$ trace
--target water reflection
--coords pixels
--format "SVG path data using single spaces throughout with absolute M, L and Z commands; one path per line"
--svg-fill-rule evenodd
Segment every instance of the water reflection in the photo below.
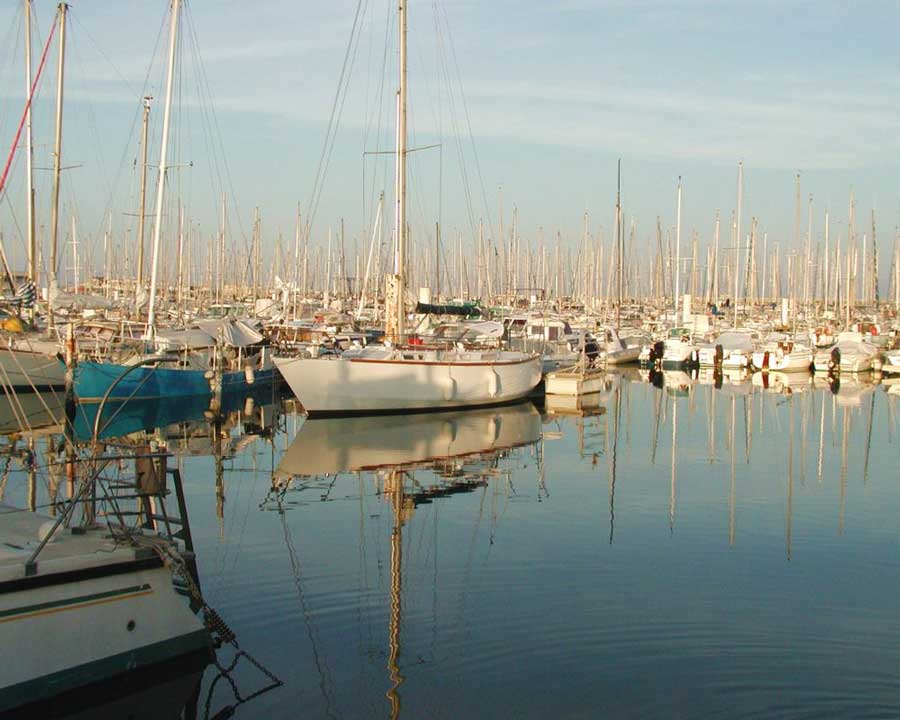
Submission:
M 114 442 L 156 444 L 174 454 L 185 476 L 205 585 L 216 605 L 254 653 L 286 679 L 286 689 L 230 711 L 239 717 L 310 715 L 320 717 L 575 717 L 590 712 L 629 717 L 777 716 L 899 714 L 895 690 L 900 626 L 893 600 L 900 588 L 893 566 L 900 492 L 895 483 L 899 382 L 868 375 L 831 381 L 801 373 L 653 373 L 628 368 L 608 374 L 603 393 L 470 412 L 311 420 L 283 400 L 237 402 L 223 413 L 196 408 L 189 419 L 156 407 L 120 419 L 128 433 Z M 40 458 L 50 439 L 39 435 L 8 441 L 10 466 L 26 481 L 30 449 Z M 200 686 L 201 700 L 212 690 L 219 707 L 228 703 L 209 668 Z M 37 506 L 43 502 L 44 460 L 36 461 L 32 486 Z M 26 494 L 8 483 L 6 491 L 21 500 Z M 259 676 L 244 674 L 242 682 L 254 688 Z
M 530 402 L 505 407 L 412 415 L 394 415 L 306 420 L 279 464 L 275 475 L 279 477 L 310 476 L 391 468 L 409 470 L 415 465 L 462 461 L 468 456 L 495 453 L 518 446 L 538 442 L 541 431 L 540 414 Z
M 288 491 L 300 491 L 315 486 L 323 477 L 363 471 L 372 473 L 380 495 L 391 508 L 389 612 L 387 635 L 387 668 L 389 685 L 385 693 L 391 720 L 399 718 L 403 707 L 401 689 L 406 679 L 402 669 L 401 635 L 403 608 L 403 533 L 418 506 L 455 495 L 486 487 L 499 468 L 500 460 L 516 449 L 536 445 L 541 437 L 541 416 L 532 403 L 527 402 L 505 407 L 418 415 L 306 420 L 274 472 L 269 504 L 275 503 L 284 524 L 283 498 Z M 309 611 L 303 598 L 297 558 L 285 523 L 285 538 L 289 544 L 297 585 L 311 642 L 318 636 L 310 627 Z M 333 701 L 323 684 L 323 696 L 327 703 L 329 716 L 333 716 Z M 324 675 L 319 650 L 315 650 L 319 671 Z

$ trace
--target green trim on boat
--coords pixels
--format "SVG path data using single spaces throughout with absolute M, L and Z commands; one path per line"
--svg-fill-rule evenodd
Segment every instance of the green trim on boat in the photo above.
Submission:
M 201 629 L 175 638 L 155 643 L 89 663 L 0 689 L 0 714 L 24 705 L 48 699 L 61 693 L 115 677 L 126 672 L 201 650 L 211 651 L 211 640 L 207 630 Z

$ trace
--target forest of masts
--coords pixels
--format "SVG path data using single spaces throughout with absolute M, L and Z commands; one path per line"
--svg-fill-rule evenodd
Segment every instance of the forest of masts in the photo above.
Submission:
M 493 239 L 481 221 L 470 239 L 457 229 L 448 236 L 437 223 L 420 236 L 410 227 L 409 288 L 430 287 L 433 299 L 478 300 L 484 304 L 518 306 L 538 304 L 577 305 L 598 312 L 622 302 L 663 306 L 678 294 L 690 294 L 697 303 L 720 303 L 728 297 L 748 306 L 788 299 L 793 307 L 813 307 L 843 319 L 852 307 L 888 303 L 900 311 L 900 232 L 895 232 L 891 244 L 887 287 L 882 287 L 875 210 L 865 219 L 856 217 L 856 203 L 851 191 L 847 219 L 834 233 L 830 211 L 825 210 L 820 232 L 816 232 L 812 195 L 803 213 L 798 174 L 792 244 L 770 239 L 755 216 L 741 229 L 740 208 L 724 220 L 716 210 L 711 238 L 702 243 L 697 229 L 682 238 L 679 213 L 675 226 L 664 228 L 659 217 L 643 251 L 637 249 L 637 222 L 616 210 L 613 232 L 606 237 L 602 229 L 592 231 L 589 213 L 584 213 L 580 238 L 573 244 L 558 230 L 549 237 L 541 227 L 531 239 L 521 233 L 515 206 L 509 223 L 505 222 L 501 205 L 498 220 L 500 242 Z M 237 253 L 228 235 L 226 204 L 223 198 L 218 230 L 204 237 L 199 223 L 188 221 L 179 210 L 176 231 L 161 276 L 171 299 L 216 302 L 285 296 L 348 301 L 347 309 L 378 303 L 393 256 L 380 220 L 384 216 L 380 204 L 374 229 L 348 240 L 343 221 L 325 231 L 320 242 L 309 242 L 311 234 L 299 211 L 290 237 L 276 229 L 273 243 L 265 243 L 260 209 L 254 209 L 251 233 Z M 114 244 L 111 218 L 101 240 L 105 266 L 110 272 L 93 279 L 109 295 L 132 288 L 139 277 L 146 284 L 147 268 L 139 273 L 134 239 Z M 98 243 L 86 239 L 81 250 L 75 218 L 71 218 L 69 262 L 63 286 L 79 288 L 79 265 L 93 267 Z M 264 243 L 272 247 L 263 263 Z

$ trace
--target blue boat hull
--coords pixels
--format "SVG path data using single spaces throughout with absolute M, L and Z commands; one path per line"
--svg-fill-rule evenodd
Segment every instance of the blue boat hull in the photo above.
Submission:
M 110 363 L 82 362 L 74 369 L 74 392 L 80 403 L 100 402 L 115 382 L 108 401 L 143 400 L 167 400 L 202 396 L 211 397 L 213 393 L 203 370 L 156 367 L 138 367 L 122 377 L 130 366 Z M 222 392 L 227 393 L 252 389 L 263 384 L 269 384 L 275 379 L 275 368 L 256 372 L 253 383 L 248 383 L 244 371 L 226 372 L 222 379 Z

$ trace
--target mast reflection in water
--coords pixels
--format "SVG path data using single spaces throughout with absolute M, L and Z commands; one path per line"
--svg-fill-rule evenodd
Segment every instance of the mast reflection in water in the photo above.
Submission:
M 516 448 L 537 444 L 541 436 L 541 416 L 530 402 L 506 407 L 405 416 L 380 416 L 306 421 L 282 459 L 274 475 L 273 493 L 280 510 L 282 497 L 290 489 L 301 489 L 323 476 L 365 471 L 373 473 L 379 494 L 390 504 L 392 521 L 390 536 L 390 585 L 387 669 L 390 683 L 386 693 L 392 719 L 400 717 L 402 702 L 400 689 L 405 679 L 401 669 L 401 627 L 403 603 L 403 529 L 412 519 L 417 506 L 453 495 L 487 487 L 491 478 L 496 476 L 500 461 Z M 421 474 L 431 475 L 423 484 Z

